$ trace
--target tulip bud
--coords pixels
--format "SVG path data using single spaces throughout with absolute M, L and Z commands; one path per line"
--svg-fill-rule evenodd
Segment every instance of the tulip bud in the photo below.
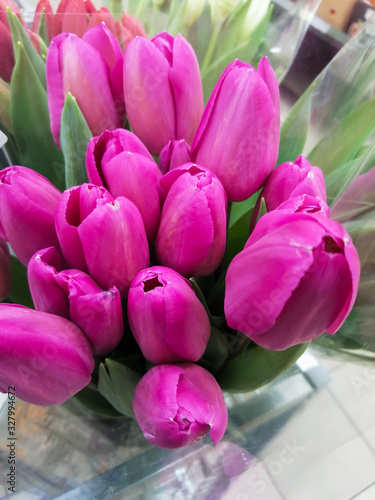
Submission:
M 165 192 L 166 196 L 161 216 L 160 224 L 156 239 L 156 252 L 158 260 L 162 265 L 170 267 L 184 276 L 201 276 L 211 274 L 219 265 L 224 255 L 226 240 L 226 213 L 227 203 L 224 189 L 219 180 L 208 169 L 191 163 L 187 163 L 168 172 L 160 181 L 160 187 Z
M 206 107 L 192 144 L 191 157 L 193 161 L 210 169 L 219 177 L 226 191 L 229 201 L 244 201 L 261 188 L 276 165 L 278 153 L 280 129 L 280 114 L 279 91 L 276 76 L 267 58 L 261 58 L 257 70 L 248 64 L 237 60 L 231 63 L 224 71 L 215 87 Z
M 9 386 L 15 386 L 17 397 L 32 404 L 47 405 L 62 404 L 87 385 L 90 381 L 94 363 L 89 343 L 82 331 L 74 324 L 61 317 L 46 313 L 37 311 L 15 304 L 0 304 L 0 391 L 5 393 Z
M 156 364 L 173 362 L 182 360 L 197 361 L 201 358 L 206 348 L 210 334 L 210 323 L 206 311 L 194 292 L 191 285 L 187 280 L 171 269 L 159 266 L 155 266 L 138 273 L 132 283 L 128 297 L 128 314 L 129 324 L 133 334 L 146 359 Z
M 11 258 L 9 250 L 7 245 L 5 241 L 0 237 L 0 301 L 4 300 L 10 293 L 12 285 L 11 276 Z
M 263 348 L 274 350 L 283 350 L 291 346 L 313 340 L 326 331 L 331 334 L 335 333 L 344 322 L 353 306 L 357 294 L 360 270 L 358 254 L 348 234 L 340 224 L 320 215 L 305 213 L 286 213 L 282 210 L 276 210 L 265 215 L 260 219 L 243 250 L 232 261 L 227 271 L 224 311 L 229 326 L 242 332 Z
M 50 39 L 57 34 L 54 30 L 54 15 L 49 0 L 40 0 L 37 5 L 35 10 L 34 17 L 31 30 L 35 33 L 38 33 L 40 21 L 41 14 L 44 8 L 44 14 L 47 32 L 49 39 Z
M 38 251 L 30 260 L 28 268 L 28 278 L 31 295 L 36 309 L 42 311 L 59 315 L 71 320 L 82 330 L 90 341 L 94 355 L 103 355 L 114 349 L 121 340 L 124 328 L 120 293 L 115 286 L 107 291 L 102 290 L 91 277 L 81 271 L 72 269 L 68 270 L 61 270 L 59 256 L 54 246 Z
M 90 15 L 94 13 L 96 10 L 94 6 L 90 0 L 61 0 L 58 6 L 54 20 L 54 34 L 55 36 L 63 32 L 75 34 L 79 37 L 82 37 L 84 33 L 88 30 Z
M 177 141 L 170 141 L 165 145 L 160 154 L 158 161 L 158 165 L 163 175 L 164 174 L 173 169 L 190 161 L 190 147 L 188 143 L 184 140 L 179 140 Z
M 146 439 L 154 445 L 164 448 L 176 448 L 196 443 L 208 432 L 214 444 L 218 443 L 225 433 L 228 419 L 227 409 L 221 389 L 213 376 L 200 366 L 190 363 L 182 363 L 178 365 L 159 365 L 152 368 L 144 376 L 137 385 L 133 401 L 134 412 L 139 425 Z
M 54 246 L 59 249 L 59 245 L 55 230 L 54 217 L 55 208 L 61 195 L 60 191 L 56 188 L 42 175 L 28 168 L 19 166 L 13 166 L 0 171 L 0 224 L 5 234 L 4 239 L 9 242 L 16 256 L 26 266 L 32 255 L 38 250 L 47 246 Z
M 132 133 L 123 129 L 111 131 L 104 131 L 101 135 L 90 140 L 86 156 L 86 162 L 89 181 L 98 185 L 104 185 L 114 197 L 124 196 L 135 204 L 142 216 L 148 238 L 151 242 L 155 238 L 160 218 L 159 180 L 161 176 L 158 167 L 142 142 Z
M 60 125 L 61 115 L 65 99 L 69 92 L 75 97 L 93 135 L 99 134 L 106 129 L 115 129 L 122 125 L 124 110 L 121 102 L 122 94 L 118 94 L 121 86 L 121 75 L 118 70 L 120 63 L 118 57 L 120 48 L 115 49 L 117 42 L 106 26 L 102 25 L 94 28 L 96 34 L 100 30 L 104 32 L 101 37 L 97 37 L 89 32 L 86 36 L 89 41 L 93 37 L 96 41 L 100 38 L 105 45 L 100 52 L 88 42 L 70 33 L 63 33 L 52 39 L 47 53 L 46 66 L 47 93 L 52 135 L 59 146 Z
M 190 44 L 180 35 L 173 37 L 164 31 L 150 41 L 143 37 L 137 37 L 129 44 L 124 57 L 124 86 L 125 102 L 129 121 L 133 131 L 142 141 L 153 155 L 159 155 L 165 144 L 172 140 L 185 139 L 190 145 L 193 138 L 203 111 L 203 93 L 198 62 L 195 54 Z
M 295 162 L 289 162 L 281 164 L 277 169 L 273 171 L 260 195 L 265 200 L 267 211 L 274 210 L 283 202 L 291 198 L 306 194 L 327 202 L 324 177 L 323 173 L 319 167 L 315 167 L 310 164 L 304 156 L 300 155 Z
M 21 15 L 16 5 L 10 0 L 0 0 L 0 78 L 8 83 L 10 82 L 14 65 L 15 64 L 13 46 L 11 33 L 7 17 L 7 13 L 6 9 L 9 8 L 12 12 L 16 13 L 18 18 L 21 20 Z
M 123 12 L 120 22 L 116 21 L 116 28 L 117 38 L 121 46 L 124 53 L 132 39 L 138 36 L 142 36 L 147 38 L 147 33 L 145 29 L 139 20 L 135 17 L 130 15 Z
M 148 267 L 149 261 L 148 243 L 141 215 L 133 203 L 124 197 L 113 198 L 111 194 L 103 187 L 98 187 L 91 184 L 84 184 L 69 189 L 64 192 L 57 205 L 55 214 L 56 230 L 64 255 L 70 267 L 88 272 L 101 288 L 108 289 L 116 285 L 122 297 L 126 297 L 132 280 L 141 269 Z

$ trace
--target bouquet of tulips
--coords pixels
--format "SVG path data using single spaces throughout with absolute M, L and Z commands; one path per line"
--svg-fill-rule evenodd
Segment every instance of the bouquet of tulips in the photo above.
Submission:
M 135 417 L 145 437 L 156 446 L 174 448 L 194 443 L 208 433 L 215 444 L 225 435 L 228 414 L 222 391 L 251 391 L 275 378 L 301 355 L 309 342 L 326 332 L 335 334 L 351 311 L 357 294 L 360 267 L 357 252 L 347 231 L 329 216 L 323 172 L 301 155 L 277 166 L 280 135 L 279 89 L 275 74 L 266 57 L 260 60 L 257 69 L 237 60 L 226 66 L 205 107 L 199 65 L 193 49 L 183 36 L 162 32 L 150 40 L 140 35 L 131 41 L 124 54 L 116 37 L 104 23 L 88 29 L 81 37 L 71 33 L 57 34 L 49 45 L 45 63 L 46 93 L 41 82 L 35 91 L 39 102 L 45 94 L 53 146 L 46 137 L 46 148 L 64 158 L 38 168 L 34 145 L 24 145 L 24 166 L 9 166 L 0 172 L 0 291 L 3 302 L 0 306 L 0 390 L 15 386 L 17 397 L 34 404 L 47 405 L 62 404 L 73 396 L 105 415 Z M 35 50 L 21 38 L 12 79 L 19 78 L 20 69 L 31 68 L 38 79 Z M 25 295 L 26 285 L 30 291 L 33 305 L 17 298 Z M 21 280 L 27 269 L 27 285 Z M 14 283 L 11 290 L 11 261 Z

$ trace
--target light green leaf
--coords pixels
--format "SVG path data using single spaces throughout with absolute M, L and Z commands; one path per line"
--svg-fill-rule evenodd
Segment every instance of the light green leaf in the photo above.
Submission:
M 75 98 L 68 92 L 65 102 L 61 117 L 60 141 L 65 163 L 65 182 L 67 188 L 88 182 L 85 158 L 88 144 L 92 136 L 91 132 Z
M 7 15 L 12 37 L 15 60 L 17 57 L 19 43 L 21 43 L 23 48 L 26 53 L 31 64 L 43 88 L 46 89 L 45 65 L 38 53 L 35 49 L 27 33 L 15 13 L 11 12 L 9 8 L 7 8 Z
M 134 418 L 134 414 L 132 406 L 133 399 L 136 386 L 141 378 L 139 374 L 130 368 L 122 364 L 106 358 L 105 362 L 100 364 L 99 371 L 99 378 L 98 387 L 99 391 L 111 404 L 118 411 L 123 414 Z
M 43 41 L 46 47 L 47 45 L 47 48 L 50 42 L 50 41 L 47 29 L 46 20 L 45 8 L 43 8 L 40 14 L 39 23 L 37 32 L 39 36 Z
M 20 155 L 21 164 L 37 171 L 46 177 L 57 187 L 63 190 L 65 186 L 64 177 L 64 161 L 62 153 L 58 150 L 50 130 L 50 119 L 48 109 L 46 93 L 22 44 L 19 42 L 15 66 L 12 75 L 10 90 L 10 114 L 13 133 Z
M 375 129 L 375 97 L 355 109 L 337 123 L 323 138 L 308 155 L 308 159 L 312 165 L 319 166 L 326 175 L 355 158 L 369 136 Z
M 257 346 L 246 351 L 228 360 L 216 376 L 222 390 L 230 392 L 246 392 L 254 390 L 270 382 L 292 366 L 307 348 L 308 344 L 301 344 L 282 351 L 270 351 Z
M 313 82 L 297 101 L 290 111 L 286 120 L 281 128 L 279 153 L 277 163 L 279 165 L 286 162 L 293 161 L 303 152 L 307 137 L 311 112 L 311 101 L 316 82 Z

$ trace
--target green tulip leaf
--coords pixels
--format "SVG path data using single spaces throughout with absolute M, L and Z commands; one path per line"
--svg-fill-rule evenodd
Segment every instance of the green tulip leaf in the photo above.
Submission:
M 26 31 L 15 13 L 11 12 L 9 8 L 7 8 L 7 15 L 12 37 L 13 47 L 16 60 L 17 58 L 18 50 L 20 42 L 27 55 L 31 65 L 35 72 L 43 88 L 46 89 L 45 64 L 34 47 Z M 30 85 L 32 83 L 25 81 Z
M 88 144 L 92 136 L 91 132 L 75 98 L 68 92 L 65 102 L 61 117 L 60 141 L 65 163 L 65 183 L 67 188 L 88 182 L 85 158 Z
M 375 130 L 375 97 L 353 110 L 336 124 L 323 138 L 308 155 L 308 159 L 311 164 L 319 166 L 325 175 L 330 173 L 345 163 L 349 162 L 354 159 L 368 138 Z
M 37 32 L 39 36 L 43 41 L 45 45 L 47 48 L 50 42 L 50 41 L 47 29 L 46 19 L 45 8 L 43 8 L 40 14 L 39 23 L 38 27 Z
M 29 289 L 27 275 L 27 269 L 16 257 L 12 255 L 11 258 L 12 287 L 10 297 L 15 303 L 29 307 L 34 309 L 34 306 Z
M 211 330 L 210 338 L 203 356 L 199 363 L 206 361 L 210 363 L 211 371 L 216 372 L 220 369 L 225 362 L 228 357 L 229 352 L 225 337 L 222 331 L 213 326 L 212 325 Z
M 57 187 L 62 190 L 65 188 L 64 173 L 63 174 L 64 161 L 62 153 L 58 150 L 50 130 L 50 120 L 47 102 L 47 95 L 22 44 L 19 43 L 15 66 L 13 71 L 10 88 L 10 114 L 13 133 L 20 155 L 21 164 L 35 170 L 46 177 Z
M 302 153 L 306 142 L 310 120 L 311 110 L 311 98 L 316 85 L 316 80 L 310 86 L 297 101 L 290 111 L 286 120 L 281 128 L 279 153 L 277 163 L 279 165 L 286 162 L 293 161 Z
M 117 411 L 98 391 L 90 387 L 86 387 L 74 395 L 74 399 L 91 411 L 101 417 L 106 418 L 119 418 L 123 417 L 123 414 Z
M 141 378 L 139 374 L 130 368 L 122 364 L 106 358 L 105 362 L 100 364 L 99 371 L 99 376 L 98 387 L 99 391 L 111 404 L 118 411 L 123 414 L 134 418 L 134 414 L 132 406 L 133 399 L 136 386 Z
M 228 360 L 216 375 L 219 384 L 223 391 L 232 392 L 246 392 L 254 390 L 270 382 L 292 366 L 304 352 L 309 343 L 294 346 L 282 351 L 273 351 L 264 349 L 258 346 L 250 349 Z

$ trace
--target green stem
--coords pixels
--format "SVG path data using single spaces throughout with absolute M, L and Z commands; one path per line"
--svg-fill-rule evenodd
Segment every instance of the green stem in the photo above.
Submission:
M 201 74 L 203 75 L 210 63 L 214 52 L 220 31 L 221 27 L 221 25 L 217 23 L 215 23 L 207 49 L 201 68 Z

